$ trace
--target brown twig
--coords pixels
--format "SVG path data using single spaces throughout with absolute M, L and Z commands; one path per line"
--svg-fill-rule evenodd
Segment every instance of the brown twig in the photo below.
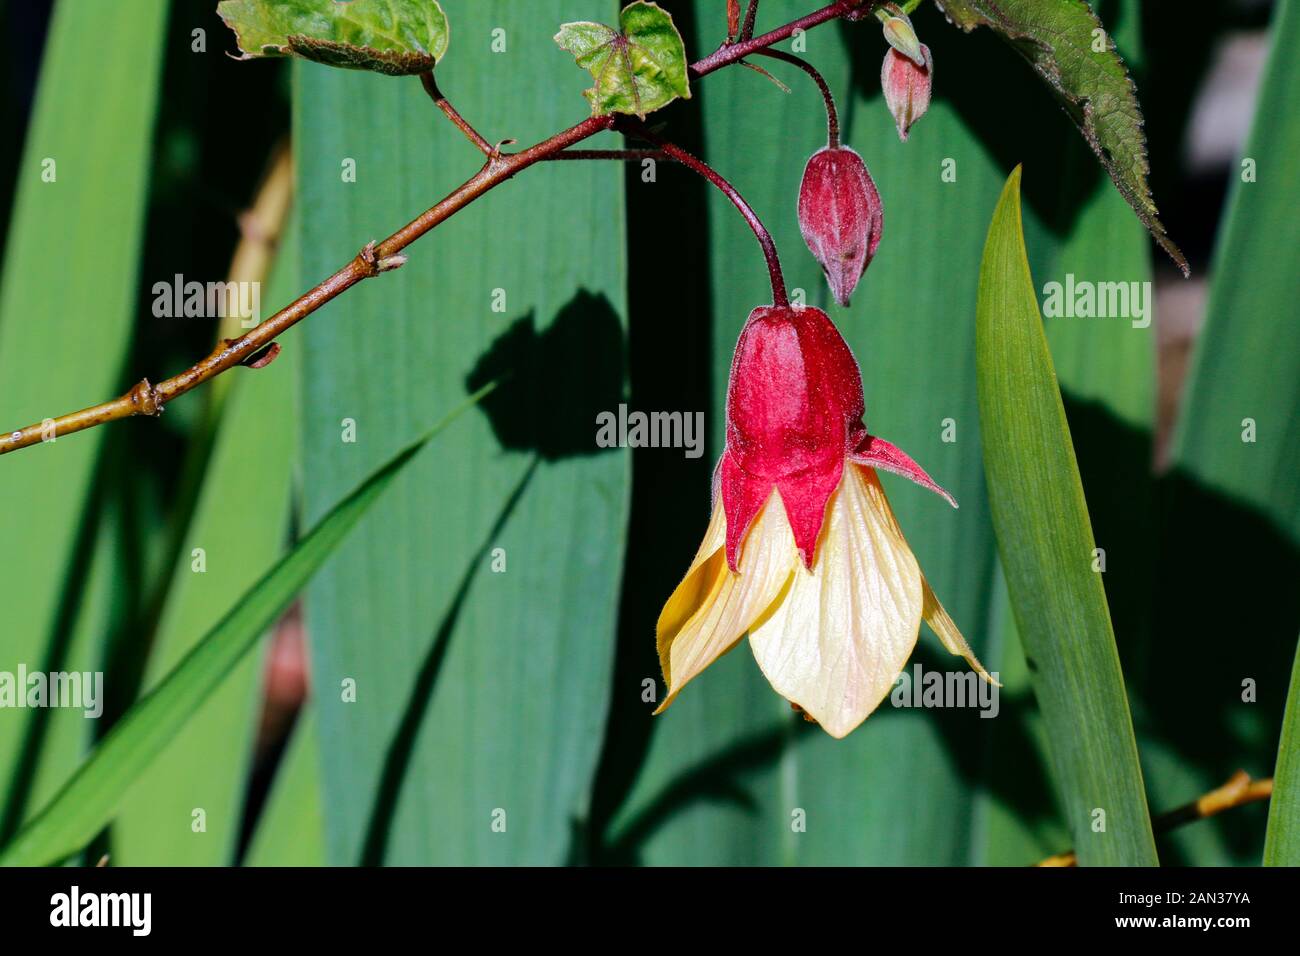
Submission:
M 41 443 L 43 439 L 65 436 L 109 422 L 141 415 L 159 416 L 167 404 L 189 391 L 261 353 L 277 337 L 328 302 L 360 282 L 396 268 L 405 262 L 402 250 L 478 198 L 530 166 L 547 159 L 615 125 L 613 116 L 593 116 L 518 153 L 502 153 L 488 144 L 485 154 L 489 158 L 480 171 L 428 210 L 383 241 L 369 243 L 348 264 L 240 338 L 222 340 L 211 354 L 181 373 L 154 385 L 144 379 L 118 398 L 11 432 L 0 438 L 0 455 Z M 695 79 L 735 63 L 794 34 L 872 6 L 877 0 L 838 0 L 756 38 L 722 45 L 713 53 L 688 67 Z M 482 152 L 486 142 L 446 101 L 432 84 L 433 99 Z M 780 272 L 773 274 L 775 290 Z
M 1152 821 L 1153 832 L 1162 833 L 1186 824 L 1211 817 L 1230 809 L 1251 803 L 1269 799 L 1273 789 L 1273 778 L 1254 780 L 1243 770 L 1237 770 L 1226 783 L 1190 803 L 1158 815 Z M 1076 853 L 1072 850 L 1043 859 L 1035 866 L 1042 867 L 1071 867 L 1077 865 Z

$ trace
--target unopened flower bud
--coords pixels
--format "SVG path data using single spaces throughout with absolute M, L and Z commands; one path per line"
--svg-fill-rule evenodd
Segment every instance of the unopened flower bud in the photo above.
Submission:
M 835 299 L 841 306 L 848 306 L 851 294 L 877 250 L 883 230 L 883 212 L 879 194 L 861 157 L 852 149 L 841 146 L 829 146 L 814 154 L 807 163 L 800 189 L 798 205 L 798 217 L 802 234 L 809 249 L 822 266 Z
M 921 67 L 925 63 L 922 46 L 909 18 L 904 14 L 884 16 L 882 23 L 884 37 L 891 47 Z
M 900 139 L 906 142 L 911 125 L 927 111 L 931 96 L 933 65 L 929 48 L 922 43 L 920 47 L 924 66 L 920 66 L 894 48 L 887 50 L 882 67 L 881 82 L 886 103 L 895 120 Z

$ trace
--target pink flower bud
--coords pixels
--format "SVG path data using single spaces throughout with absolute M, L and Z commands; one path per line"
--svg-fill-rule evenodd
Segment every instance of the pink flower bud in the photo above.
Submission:
M 879 194 L 861 157 L 852 149 L 840 146 L 829 146 L 814 154 L 807 163 L 801 185 L 798 204 L 798 216 L 802 234 L 809 249 L 822 266 L 835 299 L 841 306 L 848 306 L 851 294 L 877 250 L 883 230 L 883 212 Z
M 892 47 L 887 51 L 882 66 L 881 83 L 886 103 L 895 120 L 901 141 L 907 141 L 910 126 L 926 112 L 930 103 L 933 71 L 933 61 L 928 47 L 921 43 L 920 48 L 925 64 L 923 68 Z

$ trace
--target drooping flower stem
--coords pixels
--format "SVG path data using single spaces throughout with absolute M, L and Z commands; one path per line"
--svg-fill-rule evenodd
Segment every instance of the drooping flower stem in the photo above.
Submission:
M 761 49 L 754 52 L 759 55 L 783 61 L 799 68 L 809 75 L 817 85 L 824 101 L 827 115 L 828 137 L 828 147 L 832 149 L 838 148 L 840 144 L 840 127 L 833 95 L 824 77 L 811 63 L 795 55 L 774 49 Z
M 752 208 L 729 182 L 705 162 L 670 142 L 663 139 L 640 123 L 630 121 L 620 121 L 619 126 L 636 137 L 652 143 L 668 157 L 686 166 L 706 179 L 726 195 L 748 224 L 758 240 L 767 264 L 770 278 L 774 305 L 786 308 L 789 304 L 788 297 L 778 253 L 770 233 Z

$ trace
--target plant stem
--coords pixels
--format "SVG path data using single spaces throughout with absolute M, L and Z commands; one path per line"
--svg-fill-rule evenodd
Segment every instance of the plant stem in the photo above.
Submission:
M 755 28 L 755 24 L 759 0 L 751 0 L 746 13 L 743 27 L 741 30 L 739 40 L 744 41 L 751 39 Z
M 714 53 L 691 65 L 689 72 L 692 77 L 699 78 L 789 38 L 797 31 L 804 31 L 852 13 L 869 9 L 877 4 L 878 0 L 839 0 L 758 37 L 732 44 L 723 44 Z
M 487 192 L 524 170 L 614 126 L 614 116 L 593 116 L 518 153 L 501 153 L 489 145 L 449 104 L 433 82 L 421 79 L 436 104 L 488 158 L 481 170 L 439 202 L 381 242 L 369 242 L 353 260 L 242 337 L 222 340 L 211 354 L 183 372 L 153 386 L 146 378 L 118 398 L 16 430 L 0 438 L 0 455 L 113 421 L 141 415 L 156 416 L 174 399 L 221 374 L 244 363 L 270 345 L 281 334 L 342 293 L 364 280 L 399 267 L 406 260 L 400 254 L 407 246 Z M 698 79 L 792 36 L 796 30 L 805 30 L 874 5 L 875 0 L 838 0 L 765 34 L 737 43 L 724 43 L 713 53 L 689 67 L 690 74 Z M 765 248 L 776 305 L 787 301 L 774 246 L 762 225 L 726 181 L 711 170 L 704 174 L 736 202 Z
M 745 219 L 757 238 L 768 266 L 774 305 L 781 307 L 789 307 L 789 301 L 777 250 L 771 235 L 752 208 L 729 182 L 702 160 L 652 132 L 642 124 L 624 120 L 620 125 L 625 127 L 636 136 L 654 144 L 670 158 L 676 160 L 705 178 L 723 192 Z
M 484 155 L 490 158 L 493 154 L 493 147 L 473 126 L 466 121 L 439 90 L 432 70 L 423 72 L 420 76 L 423 87 L 435 104 L 465 135 Z
M 1238 770 L 1225 784 L 1190 803 L 1158 815 L 1152 819 L 1153 832 L 1166 832 L 1182 825 L 1211 817 L 1230 809 L 1251 803 L 1269 799 L 1273 790 L 1273 778 L 1254 780 L 1243 770 Z M 1045 859 L 1036 865 L 1040 867 L 1071 867 L 1077 865 L 1076 853 L 1072 850 Z
M 656 149 L 570 149 L 547 157 L 547 161 L 584 160 L 602 160 L 631 161 L 649 159 L 668 161 L 673 159 L 661 150 Z
M 837 112 L 832 92 L 821 73 L 809 62 L 798 56 L 778 50 L 761 49 L 754 52 L 759 55 L 781 60 L 797 67 L 809 75 L 817 85 L 823 97 L 827 115 L 828 137 L 828 147 L 834 149 L 840 146 L 840 129 Z

